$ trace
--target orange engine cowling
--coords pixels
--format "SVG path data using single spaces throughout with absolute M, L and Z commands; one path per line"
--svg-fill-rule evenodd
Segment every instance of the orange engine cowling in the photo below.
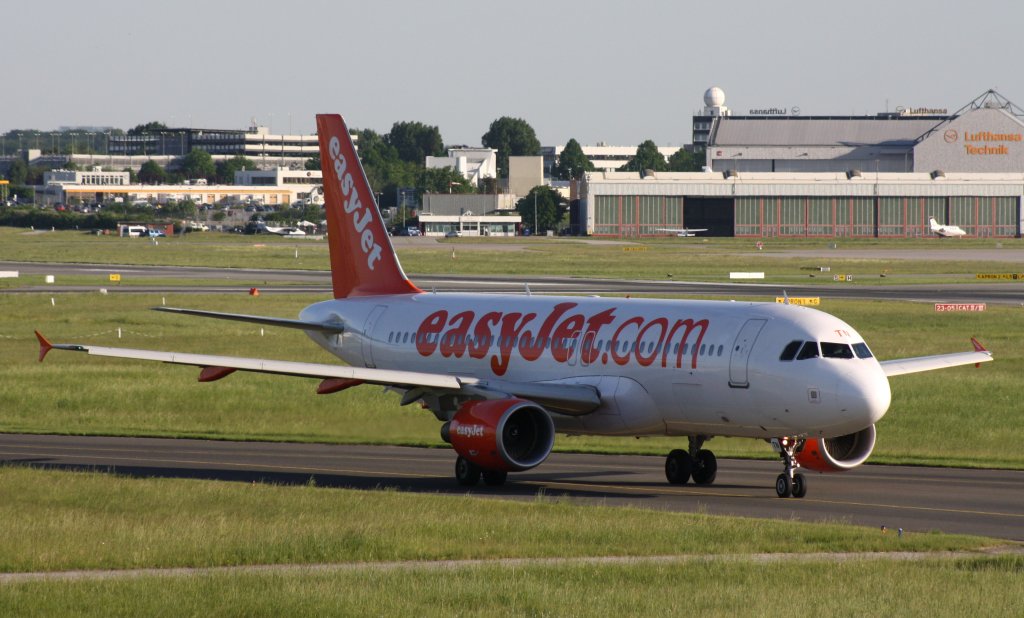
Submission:
M 468 460 L 484 469 L 502 471 L 520 471 L 532 468 L 544 461 L 553 447 L 555 430 L 549 414 L 535 403 L 525 400 L 512 398 L 495 400 L 474 400 L 464 403 L 449 422 L 443 425 L 441 431 L 442 438 L 451 444 L 458 453 Z
M 874 424 L 860 431 L 838 437 L 823 439 L 807 439 L 800 451 L 796 453 L 795 458 L 802 467 L 821 472 L 836 472 L 848 470 L 860 465 L 870 456 L 876 441 L 876 432 Z

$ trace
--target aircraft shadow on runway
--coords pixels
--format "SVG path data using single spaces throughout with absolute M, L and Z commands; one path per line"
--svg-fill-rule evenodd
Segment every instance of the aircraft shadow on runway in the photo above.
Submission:
M 459 486 L 453 478 L 437 477 L 406 477 L 396 476 L 317 473 L 187 467 L 104 465 L 55 462 L 48 458 L 8 457 L 0 460 L 0 465 L 15 465 L 50 470 L 112 474 L 137 478 L 172 478 L 295 486 L 312 485 L 325 488 L 372 490 L 393 490 L 422 493 L 462 495 L 470 493 L 484 497 L 523 498 L 541 496 L 551 497 L 628 499 L 635 502 L 659 497 L 649 489 L 666 488 L 666 484 L 646 483 L 628 483 L 601 481 L 599 487 L 587 488 L 587 478 L 601 475 L 601 472 L 560 473 L 554 478 L 535 474 L 510 476 L 506 485 L 491 488 L 482 483 L 472 488 Z M 618 492 L 608 487 L 614 484 L 622 484 L 624 489 Z M 560 483 L 573 483 L 577 487 L 569 488 L 559 486 Z

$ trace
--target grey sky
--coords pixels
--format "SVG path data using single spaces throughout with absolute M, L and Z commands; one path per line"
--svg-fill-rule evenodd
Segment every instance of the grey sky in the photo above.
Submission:
M 703 91 L 720 85 L 736 114 L 754 108 L 799 106 L 802 114 L 865 114 L 903 106 L 956 109 L 991 87 L 1024 107 L 1024 85 L 1019 81 L 1024 4 L 1017 2 L 932 0 L 839 2 L 798 0 L 706 2 L 640 0 L 463 2 L 279 0 L 147 2 L 147 0 L 26 2 L 4 8 L 5 92 L 0 102 L 0 130 L 92 125 L 128 128 L 150 120 L 206 128 L 246 128 L 252 118 L 278 132 L 313 133 L 315 112 L 342 112 L 351 126 L 387 132 L 395 121 L 414 120 L 438 126 L 446 143 L 477 145 L 493 119 L 506 115 L 528 120 L 543 145 L 561 144 L 572 136 L 584 144 L 634 145 L 649 138 L 664 146 L 689 143 L 691 114 L 702 106 Z

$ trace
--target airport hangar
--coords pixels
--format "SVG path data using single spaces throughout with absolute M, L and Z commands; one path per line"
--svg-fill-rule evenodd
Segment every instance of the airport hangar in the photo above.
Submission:
M 710 123 L 706 147 L 707 165 L 704 172 L 595 172 L 586 174 L 574 199 L 573 227 L 593 236 L 634 237 L 671 235 L 664 228 L 708 228 L 707 236 L 766 237 L 866 237 L 899 238 L 929 236 L 929 217 L 943 224 L 958 225 L 975 237 L 1021 237 L 1024 192 L 1024 112 L 991 89 L 950 115 L 941 110 L 903 110 L 871 116 L 806 116 L 771 114 L 732 116 L 724 106 L 724 94 L 715 87 L 705 94 L 705 115 L 693 120 Z

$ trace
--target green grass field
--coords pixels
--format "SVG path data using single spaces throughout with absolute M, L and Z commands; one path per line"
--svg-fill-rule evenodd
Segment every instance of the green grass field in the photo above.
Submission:
M 1020 555 L 899 562 L 882 559 L 762 562 L 761 553 L 936 551 L 985 548 L 993 541 L 934 534 L 896 536 L 842 524 L 807 524 L 586 506 L 541 498 L 530 504 L 471 498 L 175 479 L 147 479 L 0 466 L 0 572 L 274 564 L 351 564 L 399 560 L 425 561 L 420 567 L 391 570 L 364 568 L 7 583 L 0 584 L 0 615 L 517 615 L 779 615 L 805 611 L 834 616 L 1017 616 L 1024 601 Z M 397 396 L 368 385 L 331 396 L 315 396 L 316 381 L 241 373 L 212 384 L 197 384 L 195 369 L 54 352 L 44 365 L 37 362 L 36 327 L 56 341 L 325 362 L 335 361 L 298 332 L 158 313 L 147 309 L 158 304 L 291 317 L 316 299 L 306 295 L 102 295 L 95 293 L 0 295 L 0 431 L 426 445 L 441 446 L 436 419 L 416 407 L 400 408 Z M 968 337 L 978 336 L 998 359 L 985 365 L 893 378 L 893 405 L 881 424 L 873 462 L 1024 468 L 1024 432 L 1016 384 L 1024 370 L 1020 307 L 992 306 L 982 314 L 936 314 L 928 304 L 827 300 L 821 308 L 855 325 L 881 359 L 969 349 Z M 401 252 L 408 272 L 514 272 L 662 278 L 669 263 L 691 278 L 718 277 L 722 269 L 754 270 L 737 241 L 686 247 L 674 240 L 643 243 L 649 250 L 626 254 L 621 247 L 536 238 L 517 253 L 463 250 L 463 242 Z M 27 235 L 21 230 L 0 229 L 0 259 L 326 269 L 326 245 L 313 241 L 200 234 L 153 243 L 66 233 Z M 653 555 L 728 556 L 674 564 L 489 564 L 437 570 L 434 560 Z M 635 439 L 558 436 L 556 449 L 661 454 L 682 444 L 678 438 Z M 894 268 L 913 279 L 950 271 L 966 282 L 974 271 L 1014 271 L 1012 264 L 901 262 Z M 718 438 L 708 445 L 721 456 L 775 458 L 766 444 Z M 893 269 L 869 256 L 876 244 L 863 240 L 864 260 L 838 266 L 853 273 Z M 778 279 L 808 277 L 798 269 L 818 261 L 775 258 Z M 812 248 L 817 241 L 786 241 L 789 248 Z M 82 285 L 111 286 L 98 276 Z M 36 283 L 23 279 L 0 287 Z
M 882 534 L 878 529 L 836 524 L 815 524 L 679 513 L 624 507 L 581 506 L 568 501 L 539 498 L 532 502 L 497 500 L 470 496 L 442 496 L 391 491 L 371 491 L 204 480 L 135 478 L 97 473 L 59 471 L 0 466 L 0 529 L 4 534 L 0 572 L 19 572 L 160 567 L 203 567 L 229 565 L 334 563 L 384 561 L 705 554 L 926 551 L 975 550 L 999 545 L 1002 541 L 944 534 Z
M 813 615 L 839 618 L 888 617 L 961 618 L 965 616 L 1018 617 L 1024 601 L 1020 580 L 1024 571 L 1024 559 L 978 559 L 905 563 L 880 560 L 859 560 L 818 563 L 763 564 L 755 561 L 698 562 L 669 565 L 489 566 L 438 571 L 431 568 L 394 571 L 361 570 L 337 572 L 301 571 L 284 574 L 240 574 L 35 583 L 6 585 L 0 591 L 0 614 L 15 616 L 356 616 L 465 617 L 522 616 L 694 616 L 709 617 Z
M 887 552 L 979 551 L 994 547 L 994 540 L 936 534 L 885 535 L 873 528 L 670 513 L 634 508 L 582 506 L 545 499 L 527 503 L 475 498 L 174 479 L 141 479 L 94 473 L 49 471 L 0 466 L 0 531 L 3 535 L 0 572 L 264 565 L 368 564 L 342 570 L 296 570 L 11 583 L 0 585 L 0 614 L 5 615 L 419 615 L 662 615 L 697 610 L 702 615 L 777 614 L 779 587 L 785 588 L 785 607 L 841 615 L 951 615 L 970 607 L 970 615 L 1011 615 L 1024 599 L 1019 580 L 1024 564 L 1020 555 L 896 562 L 885 559 Z M 659 564 L 630 563 L 500 564 L 500 559 L 601 557 L 692 556 L 693 561 Z M 751 556 L 871 551 L 876 557 L 805 561 L 798 557 L 767 562 Z M 433 561 L 479 559 L 497 562 L 460 566 L 436 566 Z M 369 563 L 417 561 L 419 566 L 380 570 Z M 956 586 L 935 584 L 955 578 Z

